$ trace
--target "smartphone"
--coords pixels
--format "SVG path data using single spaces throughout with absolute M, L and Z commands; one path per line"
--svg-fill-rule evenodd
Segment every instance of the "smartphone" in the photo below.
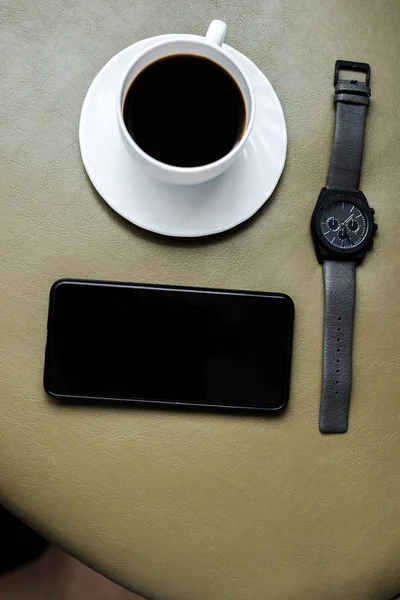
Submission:
M 287 403 L 289 395 L 294 309 L 293 301 L 285 294 L 148 285 L 139 284 L 65 279 L 53 284 L 50 295 L 44 377 L 44 389 L 54 397 L 66 399 L 103 400 L 248 410 L 275 411 L 283 409 Z

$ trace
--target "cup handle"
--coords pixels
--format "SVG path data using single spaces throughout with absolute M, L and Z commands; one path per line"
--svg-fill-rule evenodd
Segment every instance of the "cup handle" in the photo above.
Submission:
M 205 38 L 210 43 L 221 47 L 224 41 L 226 35 L 227 27 L 226 23 L 220 20 L 213 20 L 210 24 L 207 31 Z

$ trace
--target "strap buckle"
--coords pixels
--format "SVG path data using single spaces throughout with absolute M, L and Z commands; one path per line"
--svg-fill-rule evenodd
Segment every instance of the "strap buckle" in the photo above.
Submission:
M 370 73 L 371 69 L 369 63 L 364 63 L 351 61 L 341 60 L 337 60 L 335 64 L 334 85 L 335 87 L 338 82 L 339 78 L 339 70 L 348 70 L 361 72 L 366 73 L 366 86 L 369 87 L 370 85 Z

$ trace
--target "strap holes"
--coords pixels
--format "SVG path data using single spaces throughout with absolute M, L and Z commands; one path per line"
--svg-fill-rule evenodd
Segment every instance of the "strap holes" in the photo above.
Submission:
M 338 347 L 337 349 L 337 353 L 340 353 L 340 349 Z
M 337 342 L 340 342 L 341 340 L 341 338 L 337 338 Z
M 341 317 L 338 317 L 338 321 L 341 321 Z

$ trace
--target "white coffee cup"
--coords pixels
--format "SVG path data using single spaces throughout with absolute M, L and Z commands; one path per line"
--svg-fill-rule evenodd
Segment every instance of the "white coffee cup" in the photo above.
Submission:
M 189 185 L 203 182 L 215 178 L 231 166 L 242 150 L 249 136 L 254 122 L 255 112 L 255 104 L 253 90 L 246 75 L 237 63 L 222 47 L 225 38 L 227 26 L 224 22 L 217 20 L 212 21 L 204 38 L 188 35 L 156 43 L 135 58 L 132 62 L 122 78 L 117 97 L 117 119 L 124 144 L 134 160 L 150 175 L 158 179 L 169 183 Z M 129 133 L 124 123 L 123 110 L 126 95 L 132 83 L 139 73 L 149 65 L 162 58 L 178 54 L 192 54 L 210 59 L 225 69 L 233 78 L 241 91 L 244 99 L 246 111 L 246 120 L 242 136 L 234 147 L 224 156 L 218 160 L 209 164 L 195 167 L 179 167 L 164 163 L 152 157 L 141 149 Z M 213 144 L 212 138 L 209 144 Z

